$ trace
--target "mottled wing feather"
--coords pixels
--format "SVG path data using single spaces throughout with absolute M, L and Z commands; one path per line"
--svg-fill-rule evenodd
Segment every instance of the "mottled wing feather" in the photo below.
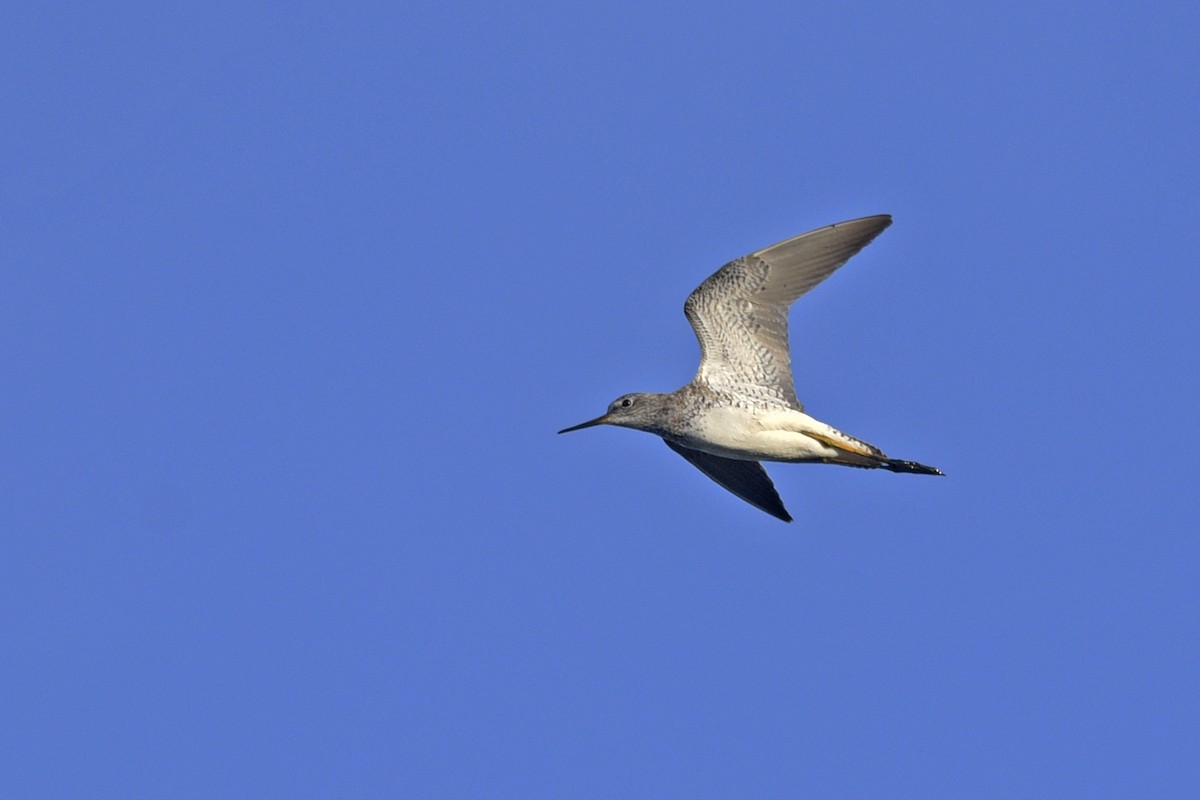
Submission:
M 889 215 L 880 215 L 834 224 L 792 238 L 730 262 L 704 281 L 686 300 L 685 313 L 701 345 L 701 360 L 696 379 L 719 389 L 726 389 L 755 400 L 780 403 L 802 411 L 794 386 L 788 344 L 788 310 L 792 302 L 821 282 L 892 223 Z
M 671 449 L 678 453 L 714 481 L 740 498 L 769 514 L 784 521 L 792 521 L 769 476 L 759 462 L 729 459 L 684 447 L 664 440 Z

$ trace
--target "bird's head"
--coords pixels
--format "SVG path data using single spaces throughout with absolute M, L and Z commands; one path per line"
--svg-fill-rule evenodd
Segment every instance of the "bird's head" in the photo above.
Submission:
M 654 432 L 658 427 L 664 394 L 632 393 L 621 396 L 612 402 L 605 413 L 599 417 L 559 431 L 560 434 L 599 425 L 611 425 Z

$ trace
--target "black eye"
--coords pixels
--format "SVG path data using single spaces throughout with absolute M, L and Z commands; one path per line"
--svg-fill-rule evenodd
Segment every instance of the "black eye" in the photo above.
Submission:
M 623 398 L 621 401 L 621 406 L 626 408 L 632 405 L 632 400 L 629 398 Z

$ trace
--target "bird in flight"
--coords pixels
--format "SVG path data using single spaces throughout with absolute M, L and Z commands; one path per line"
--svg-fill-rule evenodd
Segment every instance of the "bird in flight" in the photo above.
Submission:
M 890 215 L 877 215 L 829 225 L 789 239 L 729 262 L 698 286 L 687 299 L 683 310 L 701 346 L 701 362 L 693 380 L 673 393 L 629 393 L 614 400 L 602 416 L 559 431 L 565 433 L 604 424 L 641 430 L 660 436 L 668 446 L 717 483 L 750 504 L 783 521 L 792 521 L 761 461 L 821 463 L 926 475 L 943 475 L 939 469 L 912 461 L 892 459 L 875 446 L 846 434 L 806 414 L 794 388 L 788 339 L 788 309 L 792 303 L 835 271 L 891 224 Z

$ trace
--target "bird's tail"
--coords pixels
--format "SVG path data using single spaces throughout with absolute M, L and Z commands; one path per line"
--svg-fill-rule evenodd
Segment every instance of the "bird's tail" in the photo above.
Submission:
M 938 468 L 921 464 L 917 462 L 888 458 L 879 465 L 884 468 L 897 473 L 907 473 L 929 475 L 944 475 L 944 473 Z
M 819 459 L 824 462 L 869 469 L 883 468 L 894 472 L 931 475 L 945 475 L 940 469 L 915 462 L 890 458 L 880 449 L 864 441 L 850 436 L 826 425 L 827 431 L 818 431 L 804 430 L 804 434 L 840 452 L 837 457 Z

